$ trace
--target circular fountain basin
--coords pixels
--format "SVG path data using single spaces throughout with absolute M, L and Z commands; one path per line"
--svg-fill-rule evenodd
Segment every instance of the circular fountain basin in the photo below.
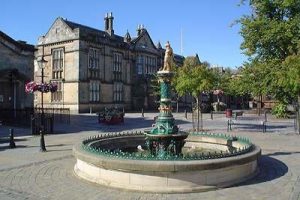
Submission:
M 165 159 L 139 156 L 133 156 L 128 153 L 120 153 L 117 149 L 133 148 L 145 144 L 145 137 L 143 133 L 131 134 L 126 134 L 119 134 L 99 136 L 90 138 L 73 147 L 73 154 L 77 160 L 74 169 L 75 174 L 81 178 L 102 185 L 131 190 L 160 193 L 181 193 L 212 190 L 233 185 L 244 181 L 254 176 L 258 171 L 257 160 L 261 153 L 261 149 L 244 138 L 221 135 L 202 133 L 194 133 L 189 135 L 183 148 L 191 149 L 202 148 L 214 149 L 220 153 L 201 154 L 193 157 L 180 157 Z

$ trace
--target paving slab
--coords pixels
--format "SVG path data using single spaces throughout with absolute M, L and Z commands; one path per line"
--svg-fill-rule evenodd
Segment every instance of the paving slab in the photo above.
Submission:
M 110 132 L 139 131 L 151 126 L 157 113 L 146 113 L 142 118 L 140 113 L 127 113 L 124 124 L 110 126 L 97 123 L 97 116 L 88 114 L 71 116 L 71 124 L 58 124 L 55 128 L 55 134 L 45 136 L 47 152 L 39 152 L 39 136 L 32 136 L 29 129 L 3 126 L 0 127 L 0 200 L 49 199 L 85 199 L 89 200 L 100 199 L 136 199 L 141 200 L 168 199 L 211 199 L 222 200 L 228 199 L 232 200 L 239 199 L 275 199 L 300 200 L 300 136 L 295 133 L 292 120 L 284 120 L 267 117 L 271 128 L 264 134 L 259 127 L 251 126 L 262 118 L 255 115 L 246 115 L 237 119 L 247 125 L 234 127 L 232 131 L 227 132 L 227 119 L 222 114 L 216 115 L 212 121 L 209 114 L 203 114 L 204 129 L 213 132 L 225 133 L 247 137 L 262 148 L 262 156 L 259 160 L 260 173 L 250 181 L 227 188 L 201 193 L 179 194 L 159 194 L 124 191 L 106 187 L 87 182 L 76 177 L 73 172 L 75 160 L 72 154 L 72 148 L 74 144 L 89 136 Z M 191 115 L 186 120 L 183 113 L 173 113 L 181 129 L 186 130 L 192 129 Z M 9 128 L 15 128 L 16 142 L 17 148 L 13 149 L 8 148 L 8 141 L 7 136 Z

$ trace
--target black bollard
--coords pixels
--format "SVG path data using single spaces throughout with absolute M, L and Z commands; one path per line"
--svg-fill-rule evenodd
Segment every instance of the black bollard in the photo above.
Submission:
M 263 133 L 267 132 L 266 131 L 266 121 L 262 121 L 262 125 Z
M 185 109 L 184 113 L 185 111 L 185 119 L 187 119 L 187 110 Z
M 298 120 L 297 121 L 297 116 L 295 116 L 294 121 L 294 129 L 296 133 L 297 131 L 299 126 L 297 122 Z
M 213 111 L 211 111 L 211 120 L 213 120 Z
M 264 114 L 264 116 L 265 120 L 263 121 L 267 122 L 267 111 L 265 109 Z
M 229 130 L 229 119 L 227 122 L 227 133 Z
M 296 113 L 296 125 L 298 129 L 298 133 L 300 136 L 300 118 L 299 120 L 300 116 L 300 110 L 298 106 L 297 110 L 298 109 Z
M 144 109 L 142 107 L 142 117 L 144 117 Z
M 31 134 L 33 135 L 37 134 L 35 123 L 35 120 L 34 115 L 31 115 L 31 119 L 30 123 L 31 127 Z
M 9 129 L 10 142 L 9 147 L 12 148 L 16 148 L 16 146 L 14 140 L 14 132 L 13 134 L 14 130 L 15 129 Z
M 41 127 L 40 132 L 40 152 L 46 152 L 45 142 L 44 137 L 44 131 L 43 133 L 44 129 L 45 128 Z

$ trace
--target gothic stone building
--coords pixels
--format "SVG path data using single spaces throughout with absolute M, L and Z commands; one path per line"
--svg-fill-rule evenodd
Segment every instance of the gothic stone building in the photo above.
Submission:
M 84 112 L 97 111 L 105 107 L 111 107 L 115 106 L 127 109 L 136 109 L 153 105 L 153 101 L 149 96 L 147 89 L 149 86 L 148 75 L 155 73 L 161 67 L 164 54 L 164 50 L 161 45 L 155 46 L 148 32 L 143 26 L 139 26 L 137 30 L 137 36 L 132 38 L 128 32 L 123 37 L 115 34 L 113 27 L 113 18 L 112 13 L 105 15 L 104 22 L 104 31 L 89 27 L 69 21 L 60 17 L 56 19 L 45 36 L 40 37 L 38 42 L 36 56 L 38 60 L 44 53 L 44 58 L 48 61 L 44 70 L 45 74 L 45 81 L 50 82 L 56 82 L 58 85 L 58 91 L 54 93 L 47 93 L 44 97 L 44 104 L 46 107 L 69 108 L 73 112 Z M 35 106 L 40 104 L 40 94 L 37 93 L 35 99 Z M 176 55 L 175 59 L 179 64 L 183 62 L 183 57 Z M 36 75 L 40 75 L 40 70 L 36 67 L 37 70 Z M 137 92 L 141 88 L 144 92 Z M 40 78 L 36 76 L 37 81 Z
M 22 109 L 33 106 L 33 95 L 29 95 L 25 94 L 25 83 L 33 79 L 34 71 L 33 73 L 34 65 L 34 53 L 35 49 L 34 46 L 26 44 L 26 42 L 22 41 L 17 41 L 13 39 L 6 34 L 0 31 L 0 110 L 6 109 L 11 110 Z

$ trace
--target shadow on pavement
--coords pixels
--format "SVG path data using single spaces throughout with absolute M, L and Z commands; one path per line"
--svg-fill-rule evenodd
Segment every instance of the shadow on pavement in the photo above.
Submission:
M 11 150 L 10 146 L 9 148 L 9 142 L 8 144 L 4 146 L 0 146 L 0 151 Z M 26 148 L 29 146 L 25 145 L 16 145 L 16 148 Z
M 10 142 L 9 137 L 1 137 L 0 140 L 0 144 L 6 143 L 10 144 L 8 143 Z M 15 143 L 16 142 L 25 141 L 28 139 L 24 138 L 14 138 Z
M 268 154 L 265 155 L 269 156 L 276 156 L 285 155 L 300 154 L 300 151 L 296 152 L 276 152 Z
M 259 158 L 258 163 L 259 168 L 260 172 L 253 178 L 247 181 L 240 184 L 235 185 L 237 186 L 250 185 L 266 182 L 274 180 L 279 178 L 285 175 L 288 171 L 288 166 L 286 165 L 281 161 L 271 157 L 267 155 L 264 155 Z

